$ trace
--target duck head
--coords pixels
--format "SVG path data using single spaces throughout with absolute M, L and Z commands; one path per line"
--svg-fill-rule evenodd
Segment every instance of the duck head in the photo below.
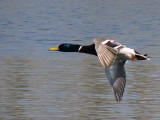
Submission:
M 69 52 L 78 52 L 78 50 L 80 46 L 81 45 L 76 44 L 62 43 L 64 44 L 60 44 L 59 46 L 52 48 L 49 49 L 49 51 L 56 51 Z

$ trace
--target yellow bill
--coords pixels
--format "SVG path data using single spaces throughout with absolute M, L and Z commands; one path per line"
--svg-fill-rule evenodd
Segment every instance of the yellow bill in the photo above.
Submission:
M 59 47 L 57 46 L 58 47 L 47 49 L 50 51 L 59 51 Z

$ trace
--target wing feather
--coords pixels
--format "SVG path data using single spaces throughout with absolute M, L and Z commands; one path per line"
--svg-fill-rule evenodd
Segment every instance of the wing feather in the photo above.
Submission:
M 114 61 L 116 59 L 117 51 L 112 48 L 109 47 L 105 45 L 98 45 L 100 46 L 96 48 L 97 54 L 100 61 L 103 67 L 105 67 L 105 63 L 109 68 L 111 65 Z
M 126 80 L 126 76 L 125 72 L 124 65 L 126 61 L 124 60 L 125 61 L 120 60 L 122 61 L 117 60 L 118 51 L 114 49 L 114 47 L 119 45 L 121 44 L 114 42 L 116 43 L 112 42 L 114 43 L 110 42 L 105 43 L 107 44 L 100 44 L 106 39 L 96 39 L 94 40 L 95 46 L 95 48 L 99 59 L 102 65 L 105 69 L 106 74 L 109 80 L 109 82 L 113 89 L 115 97 L 118 103 L 119 102 L 120 102 L 122 98 L 124 91 Z
M 109 68 L 108 69 L 107 65 L 105 71 L 110 83 L 110 84 L 113 88 L 114 94 L 117 101 L 118 102 L 120 102 L 122 98 L 124 91 L 126 80 L 126 76 L 124 67 L 125 61 L 123 62 L 119 62 L 115 61 L 113 65 Z

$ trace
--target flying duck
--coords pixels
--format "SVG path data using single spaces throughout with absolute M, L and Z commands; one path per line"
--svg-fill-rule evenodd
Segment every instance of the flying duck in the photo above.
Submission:
M 55 48 L 50 48 L 49 51 L 56 51 L 69 52 L 73 52 L 86 53 L 98 56 L 100 62 L 105 70 L 106 75 L 108 78 L 110 85 L 113 89 L 115 97 L 117 102 L 120 102 L 122 98 L 123 95 L 126 82 L 126 77 L 125 70 L 124 66 L 127 60 L 133 60 L 131 61 L 142 60 L 149 60 L 149 56 L 148 58 L 147 54 L 143 55 L 132 49 L 120 44 L 120 43 L 113 41 L 115 40 L 103 39 L 94 39 L 93 42 L 93 44 L 85 46 L 84 46 L 77 44 L 73 44 L 65 43 L 60 45 Z

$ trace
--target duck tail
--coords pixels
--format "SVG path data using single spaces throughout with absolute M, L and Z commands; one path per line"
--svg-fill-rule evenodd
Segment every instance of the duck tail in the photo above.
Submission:
M 138 54 L 135 55 L 135 56 L 137 60 L 150 60 L 150 59 L 147 55 L 147 54 L 142 55 Z

